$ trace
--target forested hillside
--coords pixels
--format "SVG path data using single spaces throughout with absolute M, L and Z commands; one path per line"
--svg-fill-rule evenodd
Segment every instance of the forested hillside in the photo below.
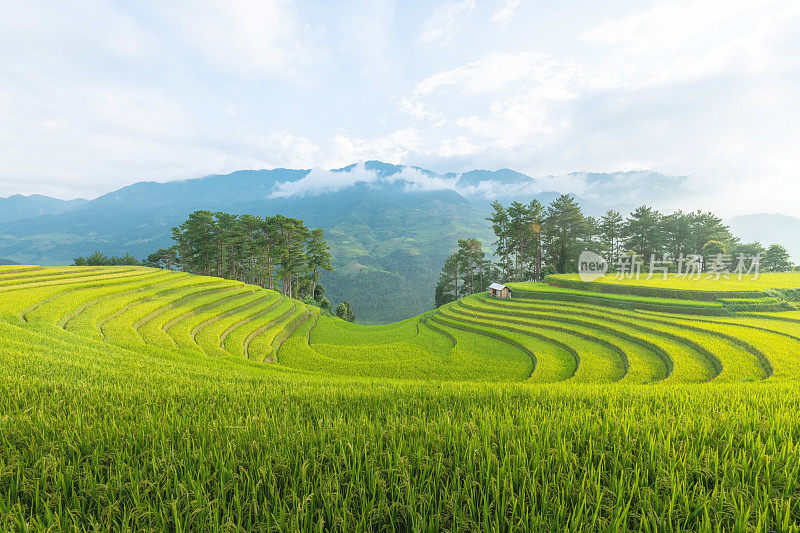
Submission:
M 611 207 L 623 213 L 638 207 L 624 204 L 634 190 L 643 203 L 655 201 L 685 179 L 650 172 L 580 173 L 538 180 L 508 169 L 445 173 L 372 161 L 332 171 L 279 169 L 244 171 L 167 183 L 141 182 L 123 188 L 81 205 L 75 201 L 67 211 L 6 223 L 0 232 L 0 257 L 24 264 L 63 265 L 72 263 L 74 258 L 100 251 L 107 256 L 132 256 L 142 259 L 154 251 L 172 245 L 171 228 L 183 222 L 190 213 L 199 210 L 265 217 L 279 213 L 302 221 L 306 226 L 322 228 L 333 255 L 333 272 L 324 272 L 321 279 L 332 301 L 350 300 L 360 322 L 387 324 L 431 309 L 438 273 L 447 257 L 456 250 L 458 239 L 477 238 L 488 250 L 495 237 L 488 221 L 492 201 L 528 203 L 535 199 L 545 207 L 560 195 L 550 189 L 582 181 L 586 195 L 574 197 L 585 215 L 598 219 Z M 764 227 L 765 239 L 775 233 Z M 8 199 L 0 199 L 0 205 L 8 205 Z

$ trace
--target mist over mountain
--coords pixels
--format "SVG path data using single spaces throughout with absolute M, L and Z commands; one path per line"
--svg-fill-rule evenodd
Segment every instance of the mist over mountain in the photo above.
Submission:
M 753 214 L 736 216 L 726 221 L 730 226 L 732 233 L 746 242 L 759 242 L 763 245 L 780 244 L 786 247 L 795 263 L 800 263 L 800 218 L 774 213 L 759 213 Z
M 135 183 L 87 202 L 14 196 L 0 200 L 3 205 L 36 205 L 42 211 L 2 209 L 5 222 L 0 233 L 0 257 L 23 263 L 51 265 L 72 263 L 73 258 L 99 250 L 108 255 L 130 254 L 142 258 L 157 249 L 171 245 L 171 228 L 181 223 L 192 211 L 200 209 L 263 216 L 279 213 L 304 220 L 306 226 L 323 228 L 334 257 L 334 271 L 321 278 L 332 301 L 349 300 L 361 322 L 391 322 L 431 309 L 434 285 L 443 260 L 452 252 L 459 238 L 476 236 L 488 247 L 493 238 L 486 218 L 492 200 L 530 202 L 534 197 L 547 204 L 560 193 L 574 193 L 587 215 L 598 216 L 611 207 L 626 213 L 641 204 L 658 205 L 685 182 L 685 177 L 671 177 L 653 172 L 583 173 L 535 178 L 507 169 L 440 174 L 423 168 L 370 161 L 332 170 L 298 169 L 246 170 L 179 181 Z M 744 239 L 770 243 L 770 224 L 786 225 L 785 219 L 764 219 L 762 225 L 745 220 L 733 230 Z M 750 234 L 743 230 L 752 226 L 759 229 Z M 791 242 L 789 235 L 774 242 Z

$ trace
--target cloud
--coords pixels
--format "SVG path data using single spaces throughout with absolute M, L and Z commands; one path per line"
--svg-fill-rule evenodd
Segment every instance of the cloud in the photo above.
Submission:
M 524 52 L 520 53 L 490 53 L 478 60 L 453 69 L 439 72 L 423 80 L 414 87 L 414 95 L 426 96 L 440 89 L 450 87 L 458 89 L 458 94 L 469 96 L 495 92 L 517 82 L 536 83 L 544 87 L 550 87 L 551 92 L 557 88 L 561 90 L 579 76 L 582 71 L 572 62 L 561 62 L 543 53 Z
M 337 133 L 331 140 L 329 144 L 329 156 L 324 165 L 331 167 L 337 167 L 350 164 L 354 161 L 360 161 L 376 159 L 391 163 L 399 163 L 412 151 L 419 148 L 422 144 L 419 132 L 414 128 L 404 128 L 393 132 L 387 135 L 370 139 L 366 139 L 349 136 L 344 133 Z
M 445 190 L 456 190 L 459 180 L 459 176 L 448 178 L 436 175 L 431 175 L 424 173 L 417 169 L 412 167 L 404 166 L 400 172 L 385 178 L 389 182 L 395 182 L 399 181 L 404 182 L 404 190 L 407 192 L 425 192 Z
M 480 197 L 490 200 L 515 197 L 520 198 L 529 198 L 534 195 L 544 191 L 539 183 L 535 181 L 508 184 L 492 180 L 484 180 L 475 185 L 470 185 L 459 189 L 459 192 L 466 196 Z
M 418 120 L 436 121 L 441 120 L 441 114 L 428 110 L 425 104 L 411 97 L 400 97 L 397 110 L 401 113 L 406 114 Z
M 475 0 L 463 0 L 459 2 L 448 2 L 437 8 L 430 19 L 426 23 L 422 32 L 416 41 L 420 44 L 428 44 L 435 41 L 450 42 L 463 24 L 477 7 Z
M 292 4 L 289 0 L 182 0 L 175 2 L 158 2 L 158 7 L 178 29 L 183 37 L 210 60 L 218 69 L 250 78 L 258 78 L 266 75 L 277 76 L 299 76 L 298 65 L 306 59 L 306 43 L 303 38 L 303 29 L 295 19 Z
M 561 135 L 571 127 L 565 105 L 579 96 L 583 83 L 583 72 L 580 66 L 570 61 L 558 61 L 544 54 L 527 52 L 518 54 L 490 54 L 476 61 L 458 68 L 438 73 L 426 79 L 416 86 L 414 91 L 418 99 L 450 87 L 456 89 L 461 97 L 472 97 L 485 94 L 493 95 L 502 90 L 509 92 L 509 96 L 489 101 L 487 115 L 474 114 L 455 118 L 455 124 L 473 133 L 491 140 L 495 148 L 508 149 L 521 145 L 528 145 L 546 138 Z M 460 140 L 457 144 L 450 140 L 444 140 L 439 150 L 440 154 L 458 155 L 476 150 Z
M 507 0 L 502 7 L 495 11 L 490 19 L 501 28 L 507 27 L 513 18 L 514 12 L 521 2 L 521 0 Z
M 292 168 L 300 168 L 307 167 L 309 162 L 317 160 L 321 151 L 320 147 L 309 139 L 297 136 L 288 131 L 274 131 L 261 135 L 247 135 L 243 137 L 243 144 L 254 158 L 259 157 L 264 161 L 280 161 L 280 165 Z
M 472 144 L 470 142 L 466 137 L 462 135 L 453 139 L 449 138 L 443 139 L 443 140 L 438 152 L 440 156 L 448 157 L 458 155 L 468 155 L 479 151 L 479 147 Z
M 400 171 L 384 177 L 376 172 L 367 170 L 364 163 L 359 163 L 347 171 L 330 171 L 317 168 L 313 169 L 304 177 L 298 180 L 278 183 L 270 197 L 275 198 L 298 196 L 313 196 L 330 192 L 337 192 L 359 184 L 368 184 L 376 186 L 383 184 L 402 184 L 404 192 L 424 192 L 446 190 L 458 190 L 458 183 L 461 176 L 449 177 L 437 175 L 431 175 L 409 166 L 403 166 Z
M 270 197 L 275 198 L 298 196 L 310 196 L 339 191 L 359 183 L 374 183 L 378 178 L 376 173 L 367 170 L 362 162 L 348 171 L 332 171 L 316 168 L 312 169 L 306 176 L 298 180 L 278 183 Z
M 634 88 L 657 84 L 672 83 L 710 77 L 722 72 L 736 71 L 755 73 L 769 67 L 774 61 L 773 46 L 779 42 L 790 26 L 792 20 L 800 16 L 800 3 L 777 0 L 752 1 L 748 0 L 698 0 L 691 2 L 660 3 L 651 9 L 606 21 L 583 34 L 582 39 L 606 52 L 604 61 L 597 63 L 591 70 L 591 86 L 598 88 L 621 87 Z
M 457 119 L 456 124 L 490 140 L 493 146 L 502 149 L 509 149 L 552 139 L 565 133 L 571 128 L 571 121 L 563 115 L 563 100 L 568 100 L 575 97 L 565 96 L 555 98 L 539 91 L 534 90 L 529 93 L 502 101 L 492 102 L 488 116 L 484 117 L 474 115 Z

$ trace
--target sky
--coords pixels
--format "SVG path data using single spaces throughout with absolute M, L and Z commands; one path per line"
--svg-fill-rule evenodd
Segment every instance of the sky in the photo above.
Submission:
M 324 2 L 277 0 L 62 1 L 4 0 L 0 31 L 0 195 L 40 193 L 64 198 L 93 197 L 141 180 L 165 181 L 254 168 L 315 168 L 324 187 L 326 170 L 370 159 L 424 167 L 439 172 L 510 168 L 536 177 L 578 172 L 610 172 L 646 169 L 685 177 L 686 208 L 713 209 L 724 216 L 765 211 L 800 215 L 800 2 L 782 0 L 592 1 L 497 0 Z

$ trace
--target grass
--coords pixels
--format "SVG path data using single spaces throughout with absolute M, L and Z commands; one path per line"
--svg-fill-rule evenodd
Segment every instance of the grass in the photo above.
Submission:
M 558 291 L 565 299 L 498 300 L 477 294 L 415 318 L 384 326 L 360 326 L 318 314 L 318 310 L 263 289 L 236 282 L 146 269 L 0 268 L 0 384 L 0 530 L 153 530 L 520 531 L 563 530 L 612 531 L 775 531 L 800 530 L 800 388 L 800 316 L 797 312 L 745 313 L 719 317 L 619 308 L 608 300 L 585 302 L 578 291 Z

